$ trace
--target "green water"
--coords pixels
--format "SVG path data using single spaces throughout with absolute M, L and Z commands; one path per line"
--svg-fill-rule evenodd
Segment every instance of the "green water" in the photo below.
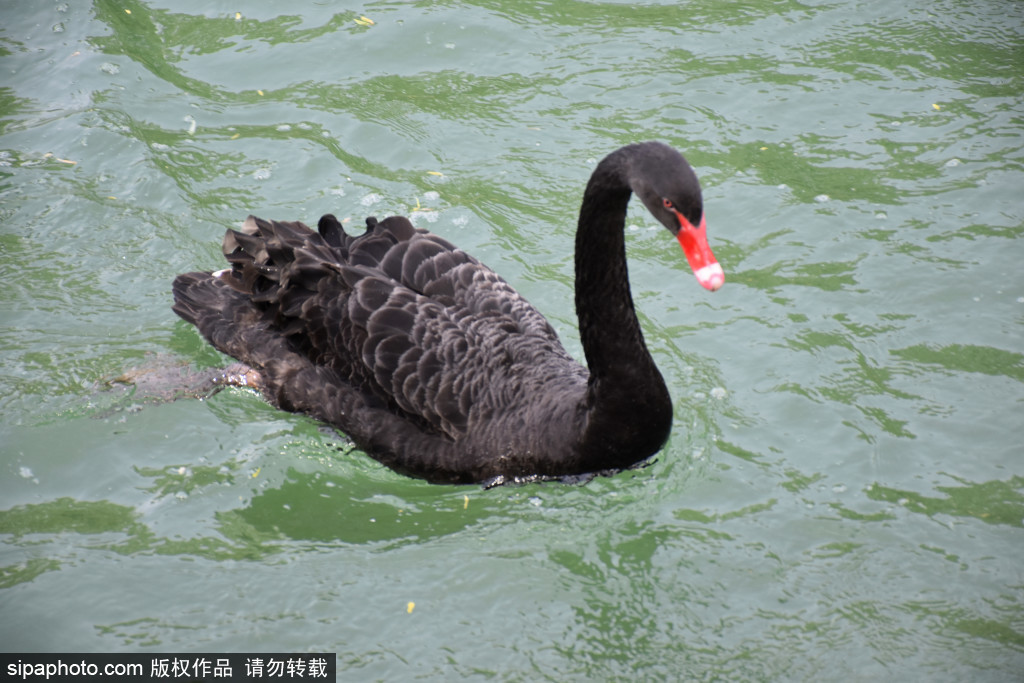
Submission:
M 776 1 L 662 3 L 524 2 L 208 3 L 3 2 L 0 15 L 0 648 L 11 651 L 336 651 L 343 680 L 448 680 L 1009 681 L 1024 672 L 1024 113 L 1024 4 L 1012 0 L 808 3 Z M 652 138 L 671 142 L 689 156 L 704 183 L 710 241 L 728 276 L 714 295 L 697 286 L 673 240 L 644 213 L 632 211 L 627 230 L 634 295 L 648 341 L 676 402 L 673 436 L 652 467 L 579 486 L 537 485 L 492 490 L 433 486 L 389 472 L 310 419 L 278 412 L 244 390 L 170 403 L 105 387 L 131 368 L 209 368 L 224 361 L 170 311 L 170 281 L 179 271 L 220 267 L 219 237 L 248 214 L 313 222 L 325 211 L 353 219 L 402 212 L 482 258 L 549 316 L 572 353 L 581 356 L 572 305 L 572 232 L 583 185 L 596 160 L 622 144 Z

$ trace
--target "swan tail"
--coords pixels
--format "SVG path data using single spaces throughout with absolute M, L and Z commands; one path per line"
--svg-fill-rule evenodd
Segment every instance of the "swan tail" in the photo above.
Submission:
M 174 280 L 172 287 L 174 298 L 173 311 L 180 317 L 195 326 L 214 347 L 256 369 L 264 367 L 267 361 L 282 351 L 275 335 L 269 328 L 261 311 L 256 308 L 249 299 L 232 288 L 225 280 L 222 271 L 218 273 L 193 272 L 180 275 Z

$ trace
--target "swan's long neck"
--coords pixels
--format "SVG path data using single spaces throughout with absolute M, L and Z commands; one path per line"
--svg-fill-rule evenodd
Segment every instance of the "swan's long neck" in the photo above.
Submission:
M 595 171 L 585 191 L 576 238 L 576 305 L 582 343 L 590 372 L 587 400 L 588 422 L 584 438 L 584 448 L 599 452 L 595 457 L 612 461 L 629 451 L 646 450 L 652 455 L 664 443 L 671 425 L 671 402 L 663 380 L 648 351 L 637 319 L 630 290 L 626 262 L 624 227 L 627 207 L 631 193 L 627 175 L 628 159 L 614 156 L 605 160 Z M 638 459 L 630 454 L 630 463 Z
M 585 193 L 576 238 L 576 305 L 582 343 L 592 375 L 600 377 L 615 370 L 619 365 L 641 359 L 650 360 L 635 312 L 630 290 L 626 261 L 624 230 L 626 211 L 631 192 L 617 177 L 601 177 L 596 171 Z

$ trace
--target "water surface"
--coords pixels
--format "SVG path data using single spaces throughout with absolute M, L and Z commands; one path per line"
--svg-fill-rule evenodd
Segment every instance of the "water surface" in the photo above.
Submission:
M 1024 277 L 1020 266 L 1024 218 L 1024 5 L 1003 1 L 653 3 L 543 2 L 297 3 L 9 3 L 0 9 L 0 409 L 0 644 L 10 651 L 334 651 L 345 680 L 453 679 L 544 680 L 1016 680 L 1024 669 L 1024 429 Z M 401 212 L 472 252 L 502 274 L 553 321 L 571 352 L 581 356 L 572 304 L 572 239 L 581 191 L 596 160 L 622 144 L 655 137 L 684 150 L 703 179 L 710 240 L 727 273 L 726 287 L 711 295 L 696 285 L 671 237 L 634 209 L 627 229 L 633 290 L 646 336 L 676 403 L 673 437 L 651 467 L 578 486 L 538 485 L 490 490 L 430 485 L 389 472 L 310 419 L 279 412 L 242 389 L 205 399 L 159 402 L 106 387 L 126 369 L 159 367 L 172 374 L 225 362 L 170 311 L 170 281 L 180 271 L 220 267 L 219 237 L 248 214 L 313 222 L 326 211 L 353 219 Z

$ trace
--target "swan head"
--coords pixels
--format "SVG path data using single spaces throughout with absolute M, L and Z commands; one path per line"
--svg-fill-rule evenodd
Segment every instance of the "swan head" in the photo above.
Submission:
M 700 284 L 711 292 L 724 285 L 724 272 L 711 250 L 706 237 L 706 225 L 700 185 L 695 172 L 683 156 L 667 145 L 656 141 L 634 146 L 636 153 L 632 154 L 628 170 L 628 182 L 635 195 L 639 197 L 649 211 L 675 236 Z

